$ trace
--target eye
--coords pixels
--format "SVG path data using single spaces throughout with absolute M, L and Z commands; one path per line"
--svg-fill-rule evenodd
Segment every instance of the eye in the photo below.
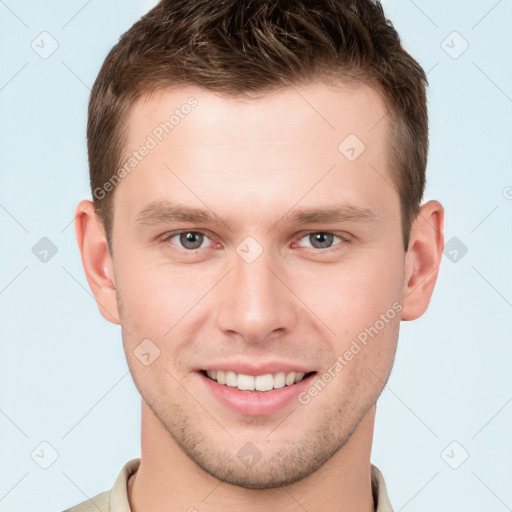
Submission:
M 314 232 L 308 234 L 299 240 L 305 239 L 311 243 L 310 247 L 317 249 L 329 249 L 333 244 L 335 238 L 339 239 L 342 242 L 346 240 L 342 237 L 328 232 Z M 299 242 L 298 246 L 302 246 Z M 340 245 L 339 244 L 334 245 Z
M 170 243 L 188 251 L 192 251 L 207 247 L 209 238 L 206 234 L 198 231 L 180 231 L 166 235 L 163 241 Z M 347 240 L 343 237 L 329 232 L 311 232 L 302 237 L 296 245 L 304 247 L 309 247 L 313 249 L 328 249 L 334 246 L 338 245 Z M 311 245 L 304 245 L 299 242 L 304 239 Z M 340 242 L 333 244 L 336 238 Z
M 199 249 L 205 247 L 202 243 L 209 239 L 204 233 L 196 231 L 182 231 L 168 234 L 164 239 L 165 242 L 170 242 L 181 247 L 182 248 L 190 251 Z M 177 242 L 172 242 L 173 239 L 177 239 Z

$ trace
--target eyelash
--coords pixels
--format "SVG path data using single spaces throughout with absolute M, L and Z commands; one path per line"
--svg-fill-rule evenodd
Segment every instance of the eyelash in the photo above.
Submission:
M 338 246 L 343 245 L 349 241 L 349 237 L 327 231 L 312 231 L 304 234 L 297 240 L 299 241 L 314 234 L 323 234 L 332 235 L 341 241 L 330 247 L 324 248 L 304 247 L 307 249 L 314 252 L 327 253 L 336 250 Z M 190 230 L 182 230 L 169 233 L 164 236 L 162 241 L 169 244 L 171 239 L 184 233 L 188 233 L 201 234 L 208 238 L 212 239 L 208 234 L 202 231 Z M 206 249 L 201 247 L 196 249 L 177 248 L 176 250 L 194 254 L 201 249 Z M 295 245 L 298 242 L 294 242 Z

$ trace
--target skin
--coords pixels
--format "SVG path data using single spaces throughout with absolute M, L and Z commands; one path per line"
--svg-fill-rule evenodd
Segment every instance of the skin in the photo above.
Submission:
M 161 91 L 136 102 L 130 111 L 127 155 L 142 145 L 149 133 L 192 95 L 199 103 L 116 187 L 113 216 L 113 257 L 108 250 L 104 230 L 90 201 L 82 201 L 76 209 L 76 232 L 86 276 L 104 318 L 122 326 L 123 342 L 130 371 L 142 398 L 142 451 L 140 468 L 128 485 L 130 503 L 135 512 L 151 510 L 251 511 L 281 510 L 374 511 L 370 474 L 370 457 L 377 400 L 391 372 L 401 320 L 414 320 L 426 311 L 437 277 L 443 244 L 444 210 L 437 200 L 424 203 L 412 228 L 408 252 L 403 250 L 399 198 L 395 189 L 386 151 L 387 108 L 379 92 L 364 84 L 332 86 L 319 81 L 254 97 L 225 98 L 193 86 Z M 361 332 L 395 304 L 402 309 L 307 405 L 295 401 L 273 414 L 256 416 L 238 414 L 220 403 L 206 388 L 195 370 L 226 359 L 263 362 L 275 359 L 305 365 L 323 375 Z M 171 221 L 152 225 L 136 222 L 137 216 L 150 202 L 166 200 L 211 211 L 226 221 L 223 225 Z M 372 210 L 374 219 L 296 225 L 282 218 L 300 208 L 322 208 L 335 203 L 348 203 Z M 352 163 L 338 151 L 338 145 L 351 132 L 365 142 L 366 150 Z M 264 251 L 250 265 L 235 251 L 247 235 L 255 238 Z M 161 355 L 146 367 L 133 352 L 146 337 L 159 347 Z M 205 233 L 200 248 L 192 252 L 170 233 L 179 230 Z M 261 452 L 261 459 L 250 468 L 241 463 L 236 454 L 249 441 Z M 337 235 L 323 247 L 310 235 L 321 232 Z

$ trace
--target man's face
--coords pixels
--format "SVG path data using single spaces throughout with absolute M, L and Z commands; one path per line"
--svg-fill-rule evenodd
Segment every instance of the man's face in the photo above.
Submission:
M 135 103 L 130 113 L 126 157 L 145 144 L 151 148 L 115 189 L 113 232 L 113 264 L 126 357 L 137 388 L 154 415 L 180 447 L 202 468 L 223 480 L 248 487 L 274 487 L 299 480 L 315 471 L 345 444 L 376 401 L 391 371 L 397 342 L 404 285 L 404 257 L 399 199 L 388 163 L 386 139 L 387 108 L 377 92 L 366 85 L 329 87 L 318 81 L 306 87 L 289 88 L 257 98 L 224 98 L 194 87 L 165 91 Z M 293 385 L 267 392 L 243 391 L 212 381 L 202 370 L 237 370 L 250 376 L 289 371 L 294 368 L 316 373 Z M 170 215 L 169 205 L 203 210 L 214 220 L 190 220 Z M 298 211 L 335 209 L 341 214 L 336 218 L 319 215 L 294 219 Z M 161 127 L 178 108 L 179 120 L 167 134 Z M 260 460 L 248 465 L 239 462 L 244 450 Z M 182 108 L 192 96 L 197 102 L 193 108 Z

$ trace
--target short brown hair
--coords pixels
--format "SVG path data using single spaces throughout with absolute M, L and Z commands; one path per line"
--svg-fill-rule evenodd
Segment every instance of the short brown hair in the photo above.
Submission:
M 194 85 L 229 96 L 251 93 L 261 93 L 282 87 L 301 84 L 320 78 L 368 83 L 381 91 L 389 109 L 389 161 L 393 174 L 393 184 L 400 197 L 404 250 L 407 251 L 411 225 L 417 215 L 424 190 L 428 147 L 428 121 L 426 101 L 426 76 L 422 68 L 402 47 L 397 32 L 385 16 L 380 2 L 368 0 L 163 0 L 125 33 L 107 56 L 93 87 L 89 103 L 87 133 L 91 188 L 93 192 L 95 208 L 104 226 L 111 251 L 113 191 L 97 194 L 121 165 L 126 137 L 126 119 L 130 108 L 136 99 L 159 89 L 184 85 Z

